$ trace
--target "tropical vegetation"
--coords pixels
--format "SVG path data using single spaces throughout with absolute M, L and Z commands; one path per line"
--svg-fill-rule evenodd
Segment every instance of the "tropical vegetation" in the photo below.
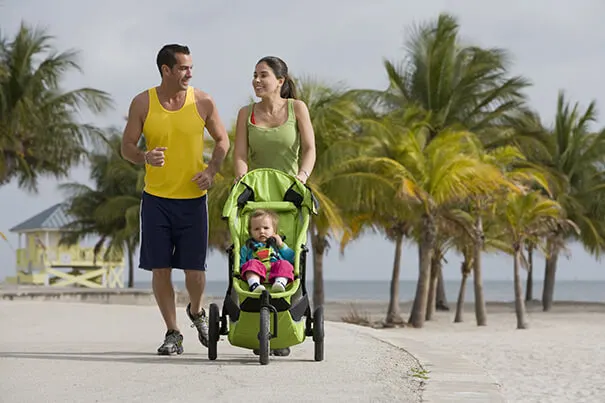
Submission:
M 553 103 L 554 121 L 547 124 L 529 104 L 526 91 L 531 85 L 528 79 L 511 73 L 510 55 L 504 49 L 486 48 L 463 42 L 457 18 L 443 13 L 434 20 L 416 26 L 406 42 L 406 51 L 400 61 L 384 60 L 384 69 L 388 84 L 384 89 L 356 89 L 303 77 L 297 80 L 298 92 L 309 108 L 316 136 L 317 163 L 308 183 L 320 203 L 320 214 L 313 217 L 309 231 L 314 306 L 324 304 L 323 260 L 330 247 L 345 253 L 352 241 L 361 242 L 367 233 L 380 233 L 393 243 L 393 270 L 385 325 L 392 326 L 406 323 L 417 328 L 432 320 L 436 309 L 450 309 L 444 304 L 443 275 L 445 254 L 455 253 L 462 257 L 459 294 L 454 321 L 462 322 L 466 280 L 472 276 L 476 325 L 488 325 L 482 280 L 482 256 L 492 252 L 511 256 L 517 328 L 526 328 L 525 302 L 532 299 L 532 264 L 535 252 L 544 254 L 546 265 L 542 301 L 544 311 L 552 309 L 558 258 L 570 242 L 580 242 L 591 255 L 600 257 L 605 245 L 605 129 L 594 127 L 597 121 L 595 101 L 584 108 L 567 98 L 563 89 Z M 34 190 L 40 174 L 64 177 L 72 166 L 84 160 L 90 165 L 93 188 L 72 182 L 61 185 L 67 194 L 70 214 L 75 218 L 63 242 L 74 243 L 89 235 L 98 235 L 98 246 L 129 255 L 130 287 L 133 283 L 133 257 L 139 242 L 139 205 L 144 168 L 125 162 L 119 154 L 120 133 L 115 129 L 102 130 L 76 121 L 75 111 L 83 105 L 98 113 L 111 103 L 108 94 L 88 88 L 66 92 L 60 90 L 60 81 L 68 68 L 77 68 L 73 52 L 52 53 L 48 35 L 23 25 L 14 38 L 0 38 L 0 186 L 15 179 L 23 189 Z M 209 194 L 210 249 L 224 254 L 230 243 L 227 227 L 220 215 L 234 178 L 231 151 Z M 401 270 L 416 270 L 404 264 L 403 244 L 418 246 L 417 285 L 409 317 L 405 320 L 400 309 L 399 280 Z M 523 296 L 522 270 L 528 270 L 527 295 Z M 98 142 L 93 149 L 86 145 L 91 138 Z

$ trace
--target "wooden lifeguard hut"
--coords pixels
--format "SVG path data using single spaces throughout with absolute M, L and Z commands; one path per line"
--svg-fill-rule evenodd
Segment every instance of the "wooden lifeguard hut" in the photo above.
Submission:
M 10 229 L 10 232 L 18 233 L 18 248 L 16 252 L 16 276 L 7 278 L 5 282 L 16 284 L 41 285 L 57 287 L 76 286 L 92 288 L 123 288 L 124 256 L 112 256 L 107 260 L 103 260 L 105 250 L 100 250 L 95 260 L 94 248 L 75 245 L 71 247 L 59 246 L 59 242 L 65 231 L 64 226 L 69 223 L 70 219 L 66 212 L 66 206 L 62 203 L 58 203 Z

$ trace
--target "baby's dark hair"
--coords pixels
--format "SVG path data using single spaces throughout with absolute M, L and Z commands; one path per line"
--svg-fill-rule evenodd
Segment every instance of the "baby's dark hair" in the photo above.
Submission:
M 251 224 L 253 219 L 256 218 L 268 216 L 270 217 L 275 232 L 277 232 L 278 228 L 279 218 L 278 214 L 271 210 L 263 209 L 257 209 L 251 213 L 249 223 L 248 229 L 250 232 L 251 228 Z

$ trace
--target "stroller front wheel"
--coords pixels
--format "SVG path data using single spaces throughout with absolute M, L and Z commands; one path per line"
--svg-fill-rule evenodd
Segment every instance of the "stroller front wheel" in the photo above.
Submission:
M 259 340 L 259 360 L 261 365 L 267 365 L 269 362 L 269 356 L 270 352 L 269 348 L 270 340 L 270 310 L 266 307 L 262 307 L 260 310 L 260 325 L 258 338 Z

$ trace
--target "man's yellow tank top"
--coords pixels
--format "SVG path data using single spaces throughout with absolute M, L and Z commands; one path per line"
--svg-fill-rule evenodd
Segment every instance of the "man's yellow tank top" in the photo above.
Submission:
M 147 150 L 151 150 L 157 147 L 166 147 L 164 167 L 157 167 L 146 165 L 145 184 L 144 191 L 155 196 L 176 199 L 189 199 L 203 196 L 206 192 L 199 189 L 196 183 L 192 181 L 193 176 L 204 169 L 203 153 L 205 121 L 198 113 L 195 100 L 194 87 L 188 87 L 184 106 L 176 111 L 168 111 L 160 104 L 157 94 L 156 88 L 149 88 L 149 111 L 144 123 L 143 130 Z

